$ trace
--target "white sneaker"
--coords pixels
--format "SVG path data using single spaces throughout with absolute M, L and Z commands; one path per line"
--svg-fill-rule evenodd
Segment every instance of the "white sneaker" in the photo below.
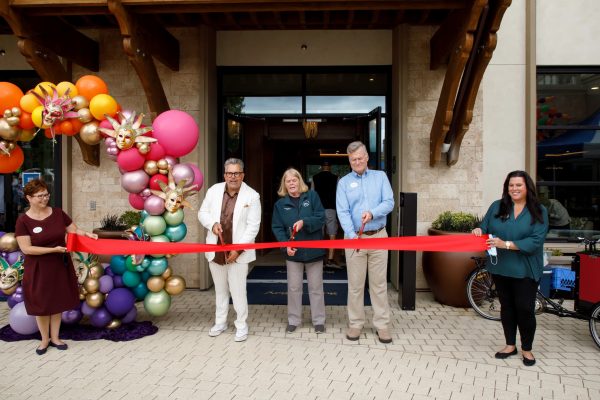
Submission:
M 248 336 L 248 327 L 244 327 L 246 328 L 238 329 L 236 330 L 235 339 L 234 337 L 235 342 L 242 342 L 247 340 Z
M 222 333 L 228 329 L 227 325 L 221 325 L 215 324 L 209 331 L 208 335 L 212 337 L 214 337 L 218 336 Z

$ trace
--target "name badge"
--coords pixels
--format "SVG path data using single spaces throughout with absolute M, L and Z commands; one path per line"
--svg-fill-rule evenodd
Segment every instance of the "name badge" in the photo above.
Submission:
M 37 233 L 35 234 L 42 232 L 43 228 L 42 230 L 42 227 L 38 227 L 40 226 L 36 227 L 33 229 L 33 233 Z
M 352 182 L 350 185 L 351 188 L 357 188 L 359 186 L 357 182 Z

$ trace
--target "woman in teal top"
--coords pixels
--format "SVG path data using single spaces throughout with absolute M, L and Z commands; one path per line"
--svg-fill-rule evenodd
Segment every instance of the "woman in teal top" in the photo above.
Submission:
M 530 176 L 525 171 L 514 171 L 509 173 L 504 183 L 502 198 L 491 204 L 479 228 L 472 230 L 475 235 L 489 234 L 494 236 L 487 240 L 488 245 L 497 249 L 497 256 L 487 263 L 486 269 L 492 274 L 501 305 L 501 317 L 506 343 L 505 348 L 495 354 L 495 358 L 502 359 L 517 354 L 516 343 L 517 327 L 521 336 L 523 364 L 530 367 L 536 363 L 531 351 L 536 328 L 535 311 L 535 302 L 538 285 L 543 271 L 543 246 L 548 228 L 548 216 L 547 211 L 538 200 L 534 184 Z
M 297 169 L 290 168 L 284 172 L 278 193 L 282 198 L 275 203 L 272 219 L 272 231 L 278 241 L 288 241 L 292 237 L 297 240 L 321 240 L 323 236 L 323 228 L 325 221 L 325 211 L 318 195 L 314 190 L 309 190 Z M 323 257 L 325 253 L 325 249 L 292 248 L 288 247 L 284 249 L 286 254 L 288 301 L 288 320 L 287 333 L 293 333 L 302 321 L 302 307 L 303 275 L 306 268 L 309 297 L 313 326 L 317 334 L 325 333 L 325 310 L 323 284 Z

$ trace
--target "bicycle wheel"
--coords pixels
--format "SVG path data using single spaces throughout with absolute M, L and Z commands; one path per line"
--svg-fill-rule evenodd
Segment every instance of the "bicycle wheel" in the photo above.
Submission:
M 493 280 L 491 275 L 485 268 L 474 270 L 469 277 L 467 284 L 467 297 L 471 306 L 478 314 L 487 319 L 496 321 L 500 321 L 500 304 Z
M 542 295 L 538 292 L 536 296 L 534 312 L 537 315 L 541 314 L 545 312 L 547 306 L 546 301 Z
M 589 324 L 590 333 L 594 341 L 599 348 L 600 346 L 600 304 L 598 304 L 593 310 L 590 317 Z

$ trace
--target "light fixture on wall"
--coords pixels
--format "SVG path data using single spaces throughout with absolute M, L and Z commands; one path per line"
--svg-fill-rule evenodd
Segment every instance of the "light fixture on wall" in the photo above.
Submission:
M 3 48 L 1 48 L 0 51 L 0 56 L 5 56 L 6 54 L 6 50 Z
M 318 121 L 310 120 L 305 120 L 307 119 L 303 120 L 302 125 L 304 130 L 305 136 L 307 139 L 316 138 L 318 133 Z
M 302 51 L 306 51 L 308 47 L 306 44 L 302 44 L 300 47 L 300 48 Z

